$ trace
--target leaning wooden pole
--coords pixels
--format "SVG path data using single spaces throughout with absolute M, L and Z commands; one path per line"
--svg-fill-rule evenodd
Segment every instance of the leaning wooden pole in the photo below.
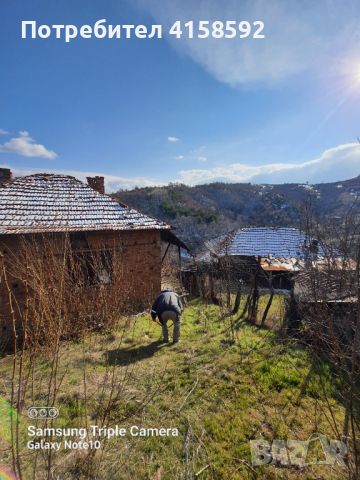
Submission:
M 257 263 L 255 272 L 254 285 L 252 302 L 251 315 L 251 321 L 252 323 L 256 323 L 258 310 L 259 292 L 259 274 L 261 267 L 261 257 L 257 257 Z
M 269 299 L 263 314 L 261 322 L 261 326 L 263 326 L 265 324 L 268 313 L 272 304 L 273 299 L 274 295 L 274 291 L 272 279 L 272 272 L 270 272 L 269 277 L 270 295 Z

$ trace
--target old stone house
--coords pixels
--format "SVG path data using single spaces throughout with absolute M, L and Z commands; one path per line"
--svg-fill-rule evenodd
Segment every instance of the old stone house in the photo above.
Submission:
M 171 226 L 142 214 L 135 210 L 114 201 L 104 193 L 104 177 L 89 177 L 86 184 L 71 176 L 52 174 L 37 174 L 11 179 L 11 172 L 7 169 L 0 169 L 0 176 L 0 289 L 0 348 L 4 348 L 14 335 L 14 324 L 20 336 L 26 312 L 34 296 L 40 294 L 34 290 L 44 290 L 43 297 L 53 290 L 54 304 L 60 294 L 59 285 L 63 280 L 65 268 L 68 284 L 76 274 L 77 284 L 69 288 L 69 298 L 80 284 L 83 290 L 81 299 L 78 303 L 91 304 L 94 318 L 103 291 L 112 288 L 111 294 L 123 311 L 140 311 L 149 305 L 162 286 L 162 273 L 167 263 L 166 244 L 179 251 L 186 247 L 171 231 Z M 30 287 L 43 274 L 47 276 L 43 282 L 46 286 Z M 69 305 L 61 306 L 62 311 L 74 308 L 69 299 Z M 171 286 L 171 278 L 167 275 L 166 286 Z M 114 288 L 115 269 L 118 277 Z M 59 273 L 59 279 L 53 280 Z M 55 257 L 55 262 L 50 257 Z
M 205 242 L 205 251 L 199 258 L 199 264 L 203 266 L 206 271 L 211 271 L 215 274 L 223 271 L 232 273 L 228 279 L 235 291 L 239 279 L 245 284 L 251 283 L 255 272 L 257 275 L 260 286 L 268 286 L 270 277 L 273 288 L 282 289 L 291 289 L 293 285 L 293 279 L 294 273 L 298 272 L 304 260 L 305 235 L 299 229 L 279 227 L 247 227 L 238 229 Z

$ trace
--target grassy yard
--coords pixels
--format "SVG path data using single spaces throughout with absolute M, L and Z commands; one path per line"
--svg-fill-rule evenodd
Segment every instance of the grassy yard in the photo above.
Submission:
M 38 357 L 31 362 L 26 357 L 20 391 L 20 448 L 23 479 L 45 479 L 49 470 L 50 478 L 69 479 L 129 480 L 234 479 L 345 479 L 345 472 L 342 468 L 323 465 L 302 468 L 276 465 L 252 466 L 249 443 L 250 439 L 283 439 L 306 440 L 317 431 L 334 439 L 342 429 L 344 410 L 337 400 L 338 380 L 328 365 L 315 362 L 306 350 L 269 329 L 259 329 L 243 322 L 239 326 L 234 340 L 229 334 L 230 319 L 221 320 L 219 308 L 192 301 L 183 315 L 181 344 L 160 344 L 160 327 L 144 315 L 122 320 L 115 332 L 91 334 L 82 342 L 62 342 L 56 361 Z M 133 425 L 157 428 L 179 428 L 179 437 L 126 437 L 103 440 L 101 450 L 60 450 L 51 454 L 27 449 L 27 425 L 35 422 L 27 419 L 26 410 L 29 406 L 51 403 L 52 397 L 61 414 L 52 425 L 56 427 L 83 427 L 91 424 L 129 427 Z M 8 401 L 11 382 L 12 357 L 0 359 L 0 394 Z M 11 467 L 7 416 L 2 414 L 0 446 L 0 462 Z M 275 319 L 280 300 L 276 299 L 270 317 Z M 38 426 L 44 426 L 44 421 L 38 421 Z

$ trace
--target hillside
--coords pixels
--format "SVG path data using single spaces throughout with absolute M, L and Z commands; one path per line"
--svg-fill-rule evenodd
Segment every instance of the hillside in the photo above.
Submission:
M 170 223 L 176 227 L 178 236 L 196 250 L 200 247 L 204 239 L 211 237 L 240 226 L 299 226 L 301 222 L 301 209 L 305 201 L 311 198 L 315 211 L 321 218 L 330 218 L 342 217 L 349 207 L 360 194 L 360 176 L 346 181 L 313 185 L 301 184 L 258 185 L 237 183 L 232 184 L 216 183 L 191 187 L 179 184 L 173 184 L 163 187 L 155 187 L 139 188 L 129 191 L 120 191 L 113 194 L 113 198 L 145 213 Z

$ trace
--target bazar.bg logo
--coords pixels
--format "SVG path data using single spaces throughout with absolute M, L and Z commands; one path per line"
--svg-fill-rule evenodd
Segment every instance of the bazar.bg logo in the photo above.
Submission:
M 290 466 L 296 466 L 301 468 L 312 465 L 338 465 L 345 467 L 345 459 L 347 455 L 347 448 L 345 443 L 339 440 L 328 440 L 326 436 L 318 433 L 310 437 L 307 441 L 291 440 L 282 440 L 276 439 L 271 443 L 263 439 L 259 440 L 251 440 L 250 445 L 252 461 L 253 466 L 269 465 Z
M 59 414 L 59 410 L 55 407 L 40 407 L 32 406 L 28 408 L 28 416 L 33 419 L 52 419 L 57 418 Z

